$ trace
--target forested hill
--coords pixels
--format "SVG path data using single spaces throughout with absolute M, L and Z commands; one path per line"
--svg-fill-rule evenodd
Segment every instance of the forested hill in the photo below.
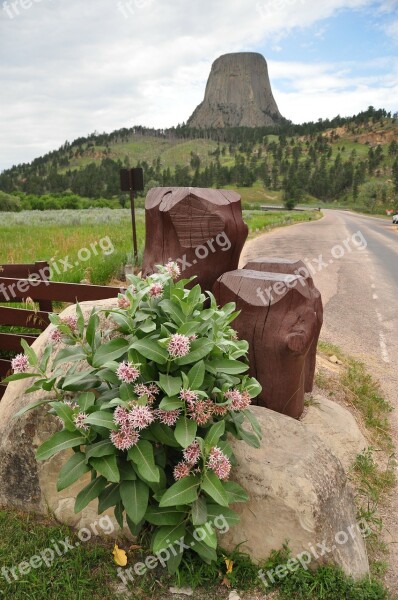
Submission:
M 364 190 L 376 202 L 392 203 L 398 191 L 398 115 L 371 107 L 349 119 L 340 117 L 297 125 L 284 121 L 272 128 L 191 129 L 184 125 L 165 130 L 151 129 L 138 126 L 109 133 L 96 133 L 65 143 L 59 148 L 27 164 L 15 166 L 0 174 L 0 190 L 9 194 L 38 195 L 71 193 L 90 198 L 114 198 L 119 196 L 119 168 L 139 166 L 144 167 L 146 186 L 163 185 L 218 187 L 248 187 L 261 183 L 266 190 L 282 191 L 285 199 L 302 200 L 307 195 L 326 201 L 351 198 L 354 202 Z

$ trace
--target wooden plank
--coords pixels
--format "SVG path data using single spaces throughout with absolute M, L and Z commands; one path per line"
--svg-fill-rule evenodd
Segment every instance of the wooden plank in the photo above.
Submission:
M 18 293 L 36 300 L 47 300 L 68 302 L 75 303 L 78 301 L 89 301 L 113 298 L 117 297 L 118 293 L 126 291 L 124 288 L 79 284 L 75 284 L 34 280 L 10 278 L 0 277 L 0 302 L 16 301 L 13 295 Z
M 6 277 L 22 279 L 31 278 L 45 280 L 49 280 L 50 274 L 50 269 L 49 264 L 45 261 L 38 261 L 33 264 L 6 264 L 0 265 L 0 277 Z M 40 311 L 47 312 L 52 312 L 52 302 L 48 300 L 41 300 L 39 304 Z M 19 302 L 24 300 L 24 297 L 20 296 L 13 296 L 9 292 L 9 300 L 5 300 Z
M 38 269 L 36 264 L 0 264 L 0 276 L 5 277 L 27 278 L 31 275 L 35 274 L 40 275 L 37 273 Z
M 10 360 L 0 359 L 0 378 L 6 377 L 8 375 L 6 374 L 11 374 L 11 362 Z
M 23 339 L 30 345 L 37 339 L 38 335 L 33 334 L 29 335 L 21 334 L 16 334 L 0 333 L 0 347 L 2 350 L 13 351 L 22 353 L 21 340 Z
M 26 327 L 43 330 L 48 326 L 50 322 L 48 312 L 37 311 L 5 307 L 0 306 L 0 325 L 4 325 Z

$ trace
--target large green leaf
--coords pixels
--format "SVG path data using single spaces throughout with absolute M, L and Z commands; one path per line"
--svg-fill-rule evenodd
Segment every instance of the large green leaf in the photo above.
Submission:
M 201 360 L 192 367 L 188 373 L 188 377 L 190 386 L 190 389 L 195 390 L 199 390 L 202 385 L 204 380 L 205 372 L 205 364 L 203 360 Z
M 198 541 L 192 534 L 191 532 L 187 532 L 185 536 L 185 543 L 189 546 L 201 557 L 203 561 L 209 564 L 214 561 L 217 561 L 217 553 L 215 549 L 210 547 L 202 541 Z
M 99 495 L 98 504 L 98 513 L 100 514 L 109 508 L 117 505 L 121 501 L 120 494 L 120 484 L 115 484 L 113 483 L 105 488 Z
M 207 504 L 207 512 L 208 518 L 219 531 L 223 528 L 227 529 L 227 528 L 237 524 L 240 522 L 240 517 L 238 513 L 226 507 L 221 507 L 217 504 Z
M 69 431 L 73 432 L 77 429 L 74 422 L 74 414 L 72 408 L 63 402 L 54 402 L 51 407 L 55 412 L 58 417 L 62 419 L 65 428 Z
M 95 353 L 93 359 L 93 366 L 97 368 L 102 366 L 106 363 L 110 361 L 115 360 L 123 356 L 127 352 L 129 345 L 128 339 L 120 338 L 116 338 L 105 344 L 101 345 Z
M 229 504 L 240 502 L 247 502 L 249 498 L 246 492 L 240 485 L 235 482 L 227 481 L 222 484 L 227 494 L 229 500 Z
M 187 364 L 196 363 L 208 355 L 214 347 L 214 343 L 208 340 L 199 339 L 192 342 L 191 347 L 191 351 L 186 355 L 177 359 L 175 362 L 178 366 L 182 366 Z
M 21 345 L 24 351 L 24 352 L 28 359 L 30 365 L 33 366 L 37 366 L 38 364 L 38 357 L 37 357 L 35 352 L 23 338 L 21 341 Z
M 251 425 L 255 434 L 261 439 L 262 438 L 262 434 L 261 427 L 256 417 L 252 411 L 249 409 L 247 409 L 243 411 L 244 416 L 247 418 Z
M 156 340 L 146 339 L 142 339 L 134 342 L 130 347 L 138 351 L 141 355 L 150 360 L 154 360 L 157 364 L 165 364 L 168 359 L 168 354 L 166 349 L 160 346 Z
M 88 343 L 93 351 L 96 349 L 96 333 L 99 328 L 99 317 L 97 313 L 95 308 L 93 308 L 88 321 L 86 332 L 86 339 Z
M 214 360 L 207 364 L 213 368 L 216 372 L 220 373 L 231 374 L 229 375 L 239 374 L 243 373 L 249 369 L 248 365 L 242 362 L 237 360 L 225 359 L 221 359 L 217 360 Z
M 173 300 L 165 299 L 160 302 L 159 305 L 167 315 L 171 317 L 175 324 L 180 325 L 186 321 L 185 316 L 180 307 Z
M 225 421 L 219 421 L 212 426 L 206 435 L 205 440 L 205 444 L 211 447 L 216 446 L 220 439 L 224 435 L 225 429 Z
M 33 409 L 46 404 L 50 404 L 51 406 L 51 403 L 56 401 L 55 399 L 51 400 L 52 399 L 45 399 L 47 400 L 43 400 L 37 401 L 29 405 L 24 407 L 13 416 L 13 420 L 21 416 L 27 412 Z M 7 380 L 3 380 L 4 383 Z
M 101 386 L 101 380 L 94 375 L 82 373 L 82 377 L 76 375 L 65 378 L 61 386 L 64 391 L 86 391 Z
M 174 377 L 167 375 L 161 373 L 159 377 L 159 387 L 165 392 L 167 396 L 171 397 L 172 396 L 177 396 L 180 392 L 182 386 L 181 377 Z
M 159 471 L 156 465 L 155 466 L 153 447 L 149 441 L 141 440 L 137 444 L 128 451 L 128 456 L 135 464 L 137 471 L 143 478 L 149 482 L 159 482 L 160 478 Z
M 194 440 L 197 432 L 197 423 L 194 421 L 183 416 L 179 418 L 176 424 L 174 435 L 178 443 L 184 448 L 188 447 Z
M 181 523 L 177 525 L 166 526 L 162 526 L 158 528 L 152 540 L 152 550 L 154 554 L 166 549 L 177 541 L 184 537 L 185 533 L 185 523 Z
M 81 394 L 80 394 L 78 398 L 77 397 L 77 402 L 82 412 L 85 412 L 95 404 L 96 397 L 94 393 L 90 392 L 85 392 Z
M 83 349 L 79 347 L 73 346 L 64 348 L 58 352 L 53 362 L 53 368 L 54 368 L 66 362 L 76 362 L 82 360 L 84 360 L 87 356 Z
M 85 420 L 85 423 L 105 428 L 111 430 L 115 430 L 118 429 L 116 425 L 114 421 L 113 411 L 112 413 L 104 411 L 96 411 L 88 416 Z
M 162 507 L 177 506 L 191 503 L 197 499 L 199 483 L 198 477 L 188 476 L 174 483 L 165 493 L 162 497 L 159 506 Z
M 137 479 L 136 481 L 123 481 L 120 486 L 120 493 L 125 510 L 127 514 L 134 524 L 138 524 L 143 518 L 147 510 L 149 494 L 149 487 L 143 482 Z
M 103 476 L 110 482 L 114 483 L 118 483 L 120 480 L 120 475 L 115 455 L 108 455 L 98 458 L 91 458 L 90 463 L 96 471 L 97 471 Z
M 116 448 L 108 439 L 104 439 L 94 444 L 86 446 L 86 459 L 94 458 L 98 458 L 109 455 L 116 454 Z
M 99 495 L 105 487 L 107 483 L 106 479 L 101 476 L 91 481 L 84 489 L 80 491 L 76 498 L 74 510 L 75 513 L 78 513 L 82 510 L 93 500 L 99 496 Z
M 163 508 L 156 506 L 149 506 L 145 514 L 145 518 L 148 522 L 152 524 L 161 526 L 170 525 L 175 525 L 181 523 L 186 513 L 183 512 L 174 507 Z
M 159 405 L 160 410 L 170 411 L 178 409 L 183 409 L 184 405 L 183 401 L 181 400 L 176 396 L 172 397 L 167 397 L 163 398 Z
M 209 470 L 205 474 L 202 484 L 201 489 L 203 490 L 220 505 L 228 507 L 229 503 L 228 496 L 221 482 L 215 473 Z
M 173 430 L 167 425 L 156 422 L 149 427 L 149 431 L 154 434 L 157 440 L 161 443 L 167 446 L 176 447 L 180 447 L 179 443 L 175 439 Z
M 45 460 L 59 452 L 66 449 L 76 447 L 86 443 L 87 439 L 81 432 L 71 432 L 64 430 L 56 433 L 39 447 L 36 452 L 36 458 L 39 460 Z
M 59 476 L 57 482 L 57 491 L 59 492 L 71 485 L 79 479 L 83 474 L 87 473 L 90 469 L 86 463 L 86 455 L 81 452 L 75 452 L 63 466 L 60 471 Z
M 206 500 L 202 495 L 192 504 L 192 521 L 195 526 L 198 526 L 203 524 L 207 521 L 208 517 L 207 507 Z

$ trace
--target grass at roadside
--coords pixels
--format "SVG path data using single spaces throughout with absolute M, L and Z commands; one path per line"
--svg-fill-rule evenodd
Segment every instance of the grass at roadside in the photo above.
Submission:
M 39 260 L 47 260 L 53 266 L 53 280 L 77 283 L 86 278 L 93 284 L 106 284 L 113 278 L 119 278 L 123 265 L 130 260 L 132 248 L 131 235 L 131 219 L 129 210 L 89 209 L 87 210 L 33 211 L 17 213 L 3 213 L 0 228 L 0 263 L 32 263 Z M 319 213 L 308 212 L 292 213 L 281 212 L 271 213 L 260 211 L 244 211 L 243 216 L 249 227 L 252 235 L 274 227 L 317 218 Z M 137 230 L 138 244 L 141 258 L 145 240 L 144 213 L 141 209 L 137 214 Z
M 124 598 L 132 598 L 138 600 L 165 600 L 170 598 L 169 586 L 192 587 L 198 600 L 227 600 L 230 589 L 237 589 L 242 600 L 255 600 L 274 589 L 272 598 L 283 600 L 297 599 L 310 600 L 382 600 L 388 598 L 387 593 L 377 581 L 364 580 L 357 583 L 332 566 L 325 566 L 314 572 L 301 568 L 278 580 L 275 574 L 277 567 L 284 566 L 291 557 L 287 546 L 272 553 L 269 559 L 260 565 L 255 565 L 246 554 L 236 551 L 228 554 L 220 550 L 217 563 L 206 565 L 194 554 L 188 554 L 177 574 L 172 577 L 168 576 L 166 570 L 159 567 L 141 577 L 133 572 L 134 582 L 125 574 L 126 585 L 117 575 L 117 568 L 112 559 L 113 541 L 108 538 L 102 539 L 96 538 L 84 543 L 80 542 L 75 532 L 64 526 L 54 526 L 37 517 L 29 516 L 20 513 L 0 510 L 0 597 L 16 600 L 114 600 Z M 134 567 L 135 563 L 145 560 L 145 553 L 130 542 L 120 541 L 120 546 L 126 549 L 129 559 L 129 567 Z M 274 571 L 275 584 L 266 579 L 269 585 L 265 588 L 258 577 L 260 568 L 265 573 Z M 47 557 L 48 566 L 41 561 L 42 565 L 29 569 L 28 562 L 39 556 L 41 552 Z M 68 541 L 70 550 L 65 553 L 65 544 L 60 543 Z M 61 556 L 57 556 L 56 545 Z M 49 551 L 53 550 L 54 558 Z M 14 566 L 14 576 L 11 570 Z
M 318 372 L 316 380 L 318 386 L 328 391 L 331 396 L 338 395 L 339 399 L 349 406 L 366 429 L 370 445 L 358 455 L 349 475 L 354 487 L 359 520 L 364 518 L 372 530 L 367 540 L 372 575 L 382 578 L 388 567 L 388 551 L 382 539 L 383 522 L 380 513 L 381 507 L 384 506 L 396 483 L 396 462 L 388 417 L 392 410 L 392 406 L 383 396 L 379 383 L 368 373 L 364 364 L 346 355 L 336 346 L 320 341 L 318 348 L 321 354 L 329 357 L 333 355 L 342 363 L 340 373 L 327 376 L 322 370 Z

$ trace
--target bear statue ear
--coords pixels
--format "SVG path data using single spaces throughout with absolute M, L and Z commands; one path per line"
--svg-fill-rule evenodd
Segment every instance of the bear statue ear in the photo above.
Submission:
M 289 333 L 286 337 L 286 343 L 289 350 L 295 353 L 301 354 L 305 354 L 309 348 L 311 344 L 312 340 L 312 335 L 311 337 L 312 330 L 307 333 L 303 332 L 297 332 Z

